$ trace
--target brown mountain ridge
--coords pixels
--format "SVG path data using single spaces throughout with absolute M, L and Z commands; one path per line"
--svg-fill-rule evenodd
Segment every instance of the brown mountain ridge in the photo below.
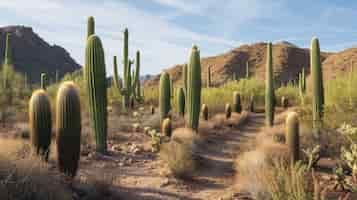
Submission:
M 69 72 L 72 72 L 80 69 L 80 65 L 76 63 L 76 62 L 64 48 L 56 45 L 50 45 L 34 32 L 32 28 L 23 26 L 8 26 L 6 27 L 0 27 L 0 63 L 3 63 L 4 59 L 6 33 L 10 33 L 11 35 L 10 39 L 12 56 L 15 70 L 27 75 L 29 80 L 34 83 L 40 81 L 40 73 L 45 72 L 51 80 L 55 80 L 55 76 L 57 70 L 60 77 Z
M 250 76 L 262 80 L 265 78 L 266 43 L 261 42 L 250 45 L 243 45 L 228 52 L 220 55 L 203 58 L 201 59 L 202 73 L 202 80 L 205 85 L 206 81 L 207 67 L 212 66 L 211 70 L 212 74 L 212 84 L 216 86 L 224 84 L 227 80 L 231 80 L 233 74 L 236 74 L 237 79 L 244 78 L 246 74 L 246 63 L 249 62 L 249 68 Z M 273 65 L 274 67 L 275 79 L 282 83 L 286 83 L 290 80 L 297 80 L 298 74 L 302 69 L 304 67 L 308 75 L 310 71 L 310 50 L 305 48 L 300 48 L 287 42 L 280 42 L 273 45 Z M 330 78 L 335 76 L 338 71 L 345 71 L 349 65 L 351 58 L 357 63 L 357 49 L 348 49 L 338 53 L 322 52 L 321 55 L 321 60 L 324 70 L 324 75 Z M 163 70 L 169 73 L 175 83 L 181 84 L 181 80 L 182 64 Z M 148 86 L 155 86 L 158 82 L 161 75 L 156 75 L 145 83 Z

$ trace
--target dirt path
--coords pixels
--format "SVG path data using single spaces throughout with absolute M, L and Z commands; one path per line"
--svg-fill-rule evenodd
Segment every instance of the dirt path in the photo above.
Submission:
M 200 170 L 193 180 L 187 181 L 180 181 L 173 178 L 168 178 L 162 175 L 162 164 L 157 155 L 145 150 L 138 153 L 129 153 L 113 152 L 110 160 L 102 160 L 95 162 L 88 161 L 81 159 L 81 168 L 79 177 L 83 179 L 90 177 L 99 177 L 111 182 L 119 192 L 122 199 L 154 199 L 170 200 L 185 199 L 189 200 L 208 199 L 233 199 L 234 193 L 234 174 L 235 176 L 234 164 L 237 153 L 249 150 L 248 141 L 255 138 L 256 134 L 264 124 L 264 114 L 257 114 L 251 113 L 248 117 L 246 122 L 237 127 L 232 127 L 226 126 L 215 129 L 207 136 L 199 154 L 202 158 Z M 127 136 L 125 145 L 135 145 L 140 146 L 144 149 L 150 139 L 145 137 L 139 133 L 132 133 Z

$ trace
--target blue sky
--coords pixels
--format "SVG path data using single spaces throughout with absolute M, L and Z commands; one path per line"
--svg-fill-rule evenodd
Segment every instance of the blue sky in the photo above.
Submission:
M 20 25 L 31 26 L 43 38 L 52 44 L 57 44 L 66 48 L 79 64 L 83 64 L 87 17 L 93 15 L 96 20 L 96 32 L 101 38 L 105 49 L 107 70 L 108 74 L 112 73 L 112 56 L 117 55 L 121 60 L 122 48 L 122 31 L 125 27 L 129 27 L 130 37 L 130 56 L 134 57 L 135 51 L 139 49 L 142 53 L 142 73 L 158 73 L 163 69 L 172 65 L 186 62 L 191 44 L 197 44 L 201 50 L 201 56 L 208 56 L 222 53 L 243 44 L 261 41 L 278 41 L 285 40 L 307 48 L 312 37 L 316 36 L 320 39 L 321 49 L 327 51 L 337 51 L 357 45 L 357 0 L 332 0 L 328 1 L 316 0 L 224 0 L 84 0 L 0 0 L 0 26 L 13 25 Z

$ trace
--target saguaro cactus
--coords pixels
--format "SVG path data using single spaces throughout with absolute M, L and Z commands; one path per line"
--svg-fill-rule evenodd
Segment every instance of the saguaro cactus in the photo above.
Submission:
M 171 137 L 172 133 L 172 126 L 171 119 L 169 118 L 167 118 L 163 120 L 161 127 L 161 131 L 164 136 Z
M 207 88 L 210 88 L 211 86 L 211 66 L 208 66 L 207 71 Z
M 171 108 L 170 97 L 171 99 L 170 90 L 170 78 L 168 73 L 167 72 L 163 72 L 161 75 L 160 79 L 159 98 L 160 119 L 161 124 L 162 123 L 164 119 L 168 117 L 168 114 Z
M 297 113 L 293 112 L 289 113 L 286 119 L 286 143 L 289 149 L 291 156 L 291 161 L 294 163 L 299 160 L 299 122 Z
M 94 18 L 95 17 L 91 16 L 88 18 L 87 25 L 87 39 L 92 35 L 96 34 L 95 33 L 95 23 Z
M 117 58 L 115 55 L 113 58 L 113 78 L 114 86 L 119 93 L 121 93 L 122 86 L 118 73 Z
M 239 113 L 241 113 L 242 109 L 240 94 L 238 92 L 234 92 L 233 95 L 233 111 Z
M 5 65 L 9 65 L 13 64 L 12 57 L 11 48 L 10 41 L 11 35 L 10 33 L 6 33 L 6 39 L 5 54 L 4 63 Z
M 12 34 L 8 33 L 6 35 L 6 40 L 5 53 L 2 76 L 3 76 L 3 85 L 2 85 L 6 93 L 10 86 L 11 80 L 9 80 L 9 73 L 12 69 L 11 70 L 13 62 L 12 59 L 11 46 L 10 41 L 11 35 Z
M 185 93 L 186 96 L 187 94 L 187 68 L 188 68 L 187 64 L 184 64 L 182 68 L 182 76 L 183 86 Z
M 136 100 L 140 100 L 141 96 L 140 97 L 141 93 L 141 89 L 140 76 L 140 51 L 137 51 L 136 54 L 136 59 L 135 64 L 136 62 L 135 77 L 134 88 L 133 88 L 135 91 L 135 96 Z
M 129 39 L 129 33 L 127 27 L 124 31 L 124 36 L 123 55 L 123 65 L 124 69 L 123 78 L 125 92 L 123 94 L 123 108 L 125 109 L 129 108 L 130 100 L 131 79 L 130 60 L 129 62 L 128 53 L 128 49 L 129 43 L 128 45 Z
M 206 104 L 202 104 L 201 113 L 202 111 L 202 116 L 205 121 L 207 121 L 209 116 L 208 106 Z
M 46 90 L 48 81 L 47 82 L 47 77 L 46 73 L 41 73 L 41 88 L 44 90 Z
M 93 35 L 88 38 L 86 47 L 85 62 L 85 76 L 86 84 L 89 100 L 88 99 L 91 123 L 92 129 L 95 137 L 96 145 L 96 150 L 101 153 L 106 153 L 107 149 L 107 142 L 106 144 L 107 136 L 107 104 L 106 81 L 106 75 L 105 66 L 104 53 L 101 41 L 99 37 L 95 35 Z
M 249 69 L 249 63 L 247 60 L 246 65 L 246 79 L 249 79 L 250 74 Z
M 48 95 L 44 90 L 40 89 L 41 90 L 37 90 L 33 93 L 29 102 L 29 126 L 30 138 L 32 146 L 34 153 L 41 156 L 44 160 L 48 160 L 49 151 L 51 142 L 52 120 L 50 101 Z
M 232 109 L 230 104 L 228 102 L 225 106 L 225 113 L 226 119 L 229 119 L 231 116 Z
M 272 45 L 273 44 L 269 43 L 267 45 L 267 52 L 266 71 L 266 82 L 265 101 L 265 105 L 266 125 L 269 126 L 273 126 L 274 122 L 274 106 L 275 108 L 274 102 L 275 98 L 274 100 L 275 94 L 274 95 L 273 75 L 273 69 L 272 50 Z
M 310 53 L 311 65 L 312 87 L 312 101 L 313 109 L 312 107 L 313 115 L 313 127 L 316 132 L 319 132 L 320 129 L 322 124 L 323 113 L 324 99 L 323 83 L 322 68 L 321 69 L 320 51 L 319 42 L 317 38 L 313 38 L 311 42 L 311 48 Z
M 187 119 L 188 123 L 187 122 L 188 127 L 194 129 L 192 130 L 197 130 L 199 125 L 199 121 L 201 101 L 201 71 L 200 56 L 200 52 L 197 46 L 193 46 L 190 53 L 189 62 L 187 69 L 187 109 L 188 115 Z
M 80 156 L 81 136 L 81 119 L 80 100 L 77 88 L 74 83 L 70 82 L 64 82 L 60 87 L 57 94 L 56 105 L 56 131 L 57 151 L 58 167 L 60 171 L 72 177 L 76 175 L 77 170 Z
M 179 115 L 183 117 L 185 113 L 185 97 L 184 90 L 183 88 L 179 88 L 177 91 L 177 97 L 178 111 Z

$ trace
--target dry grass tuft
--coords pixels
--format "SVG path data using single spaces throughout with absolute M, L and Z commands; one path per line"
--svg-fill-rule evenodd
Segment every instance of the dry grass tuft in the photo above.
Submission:
M 42 162 L 38 159 L 30 156 L 28 145 L 19 140 L 1 139 L 0 142 L 0 165 L 0 199 L 19 200 L 35 199 L 38 200 L 61 200 L 72 199 L 72 193 L 71 191 L 62 180 L 61 175 L 50 170 L 48 164 Z
M 171 141 L 167 143 L 162 145 L 160 152 L 160 156 L 162 160 L 166 163 L 172 175 L 176 177 L 185 179 L 190 178 L 194 175 L 196 168 L 195 153 L 197 149 L 197 143 L 198 137 L 196 133 L 189 129 L 185 128 L 181 128 L 175 130 L 172 135 Z

